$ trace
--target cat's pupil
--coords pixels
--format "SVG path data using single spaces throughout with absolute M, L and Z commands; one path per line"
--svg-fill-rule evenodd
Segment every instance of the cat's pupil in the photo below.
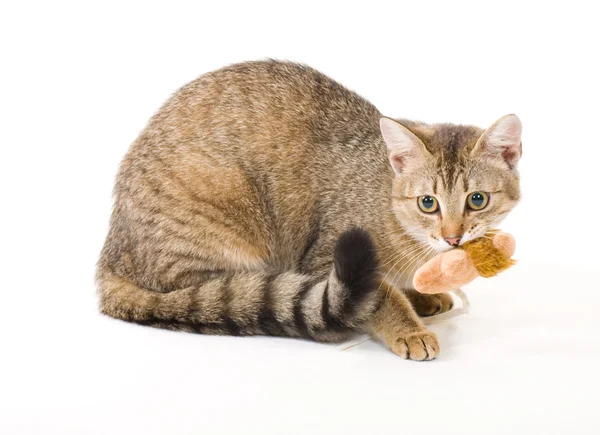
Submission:
M 423 207 L 427 209 L 432 209 L 430 208 L 434 207 L 435 203 L 433 198 L 429 196 L 425 196 L 424 198 L 423 196 L 422 203 Z
M 482 206 L 484 202 L 484 198 L 482 194 L 480 193 L 474 193 L 471 198 L 471 202 L 474 206 L 479 207 L 481 207 Z

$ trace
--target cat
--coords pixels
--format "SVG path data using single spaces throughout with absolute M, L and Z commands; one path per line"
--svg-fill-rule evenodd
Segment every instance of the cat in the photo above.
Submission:
M 519 177 L 517 166 L 521 153 L 521 122 L 514 114 L 503 117 L 486 130 L 471 126 L 423 123 L 385 117 L 369 102 L 311 67 L 291 62 L 265 60 L 232 65 L 204 75 L 180 89 L 157 112 L 124 157 L 117 176 L 109 232 L 98 263 L 97 282 L 101 312 L 118 319 L 163 328 L 211 334 L 249 335 L 260 334 L 338 341 L 357 331 L 372 333 L 400 357 L 426 361 L 436 357 L 440 349 L 436 335 L 425 327 L 420 317 L 445 312 L 453 307 L 450 295 L 422 295 L 412 289 L 412 276 L 418 267 L 438 253 L 478 237 L 499 223 L 519 200 Z

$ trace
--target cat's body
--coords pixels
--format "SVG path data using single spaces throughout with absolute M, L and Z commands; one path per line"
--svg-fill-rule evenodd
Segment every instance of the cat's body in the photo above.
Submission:
M 292 63 L 265 61 L 234 65 L 202 76 L 176 93 L 152 119 L 125 157 L 117 178 L 114 209 L 109 234 L 99 262 L 98 277 L 101 311 L 118 318 L 162 327 L 210 333 L 285 335 L 335 341 L 356 330 L 369 330 L 379 335 L 398 353 L 417 359 L 433 358 L 439 349 L 434 335 L 425 329 L 401 290 L 408 287 L 415 269 L 434 254 L 423 238 L 409 232 L 399 219 L 398 204 L 392 200 L 411 184 L 409 174 L 393 189 L 399 173 L 380 130 L 381 115 L 373 105 L 315 70 Z M 484 130 L 468 127 L 447 127 L 442 133 L 454 137 L 456 152 L 446 154 L 443 164 L 464 165 L 460 156 L 473 148 Z M 451 308 L 448 296 L 425 297 L 410 293 L 414 306 L 424 315 Z M 427 126 L 405 122 L 424 140 L 440 132 Z M 446 177 L 458 184 L 458 169 Z

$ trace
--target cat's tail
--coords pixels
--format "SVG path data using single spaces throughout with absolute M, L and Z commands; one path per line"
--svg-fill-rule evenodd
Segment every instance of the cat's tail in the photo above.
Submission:
M 345 232 L 336 243 L 332 269 L 328 277 L 320 280 L 307 275 L 290 272 L 271 274 L 250 271 L 216 277 L 196 286 L 163 293 L 144 289 L 103 267 L 99 267 L 97 277 L 101 312 L 119 319 L 163 328 L 215 334 L 244 335 L 260 334 L 311 338 L 321 341 L 333 341 L 343 339 L 349 332 L 360 328 L 377 307 L 377 259 L 372 239 L 365 230 L 354 228 Z

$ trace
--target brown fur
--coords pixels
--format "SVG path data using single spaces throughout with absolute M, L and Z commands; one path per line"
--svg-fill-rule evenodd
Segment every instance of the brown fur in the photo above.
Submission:
M 426 171 L 395 178 L 378 125 L 381 114 L 372 104 L 315 70 L 295 63 L 264 61 L 233 65 L 204 75 L 179 90 L 151 120 L 122 161 L 115 185 L 115 202 L 110 228 L 98 265 L 98 283 L 101 311 L 113 317 L 153 326 L 206 333 L 287 335 L 328 341 L 342 339 L 355 330 L 374 330 L 397 354 L 415 359 L 431 359 L 440 351 L 434 334 L 426 330 L 401 290 L 416 268 L 435 253 L 407 227 L 431 228 L 430 218 L 416 214 L 416 201 L 406 202 L 406 195 L 423 183 L 431 183 L 432 191 L 443 192 L 481 180 L 481 161 L 473 166 L 469 153 L 483 130 L 472 127 L 405 123 L 426 143 L 433 156 Z M 438 297 L 409 296 L 420 314 L 428 315 L 451 308 L 451 303 Z M 505 172 L 496 163 L 490 166 L 492 179 L 515 202 L 519 192 L 508 190 Z M 372 277 L 379 271 L 377 283 Z

